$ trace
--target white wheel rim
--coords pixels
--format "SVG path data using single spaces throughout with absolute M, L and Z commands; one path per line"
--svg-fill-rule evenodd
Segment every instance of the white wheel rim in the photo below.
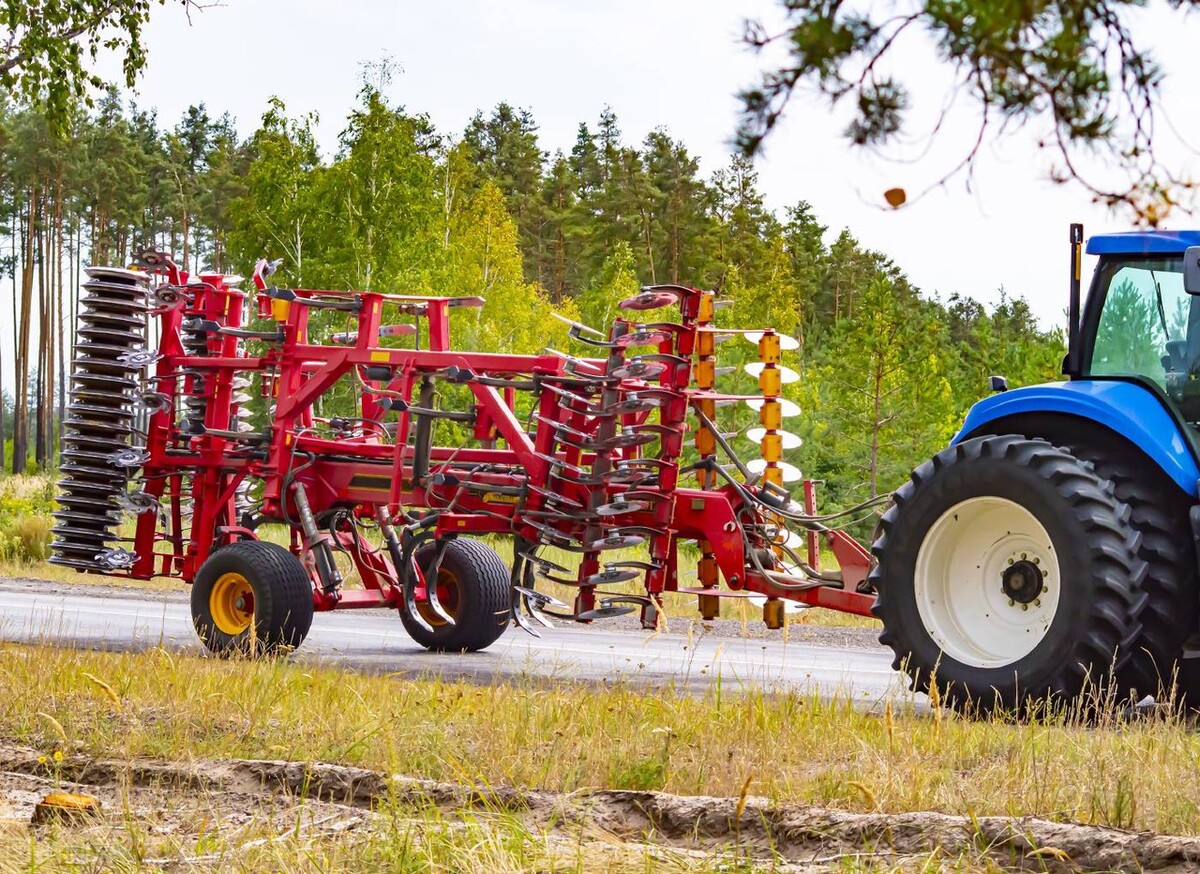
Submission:
M 1009 665 L 1032 652 L 1044 638 L 1058 609 L 1061 587 L 1058 558 L 1046 529 L 1030 511 L 1015 502 L 1000 497 L 981 497 L 965 500 L 944 513 L 928 531 L 917 555 L 914 584 L 918 612 L 929 634 L 946 655 L 963 664 L 980 668 L 997 668 Z

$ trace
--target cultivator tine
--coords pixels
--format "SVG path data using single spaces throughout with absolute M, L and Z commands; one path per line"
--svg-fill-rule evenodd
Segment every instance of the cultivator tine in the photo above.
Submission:
M 510 571 L 510 603 L 509 612 L 511 620 L 520 628 L 536 638 L 541 638 L 540 633 L 529 622 L 527 616 L 532 615 L 532 611 L 524 593 L 533 587 L 523 585 L 532 572 L 532 566 L 526 561 L 522 560 L 521 551 L 515 547 L 514 555 L 516 556 Z M 517 542 L 528 542 L 521 538 Z
M 437 578 L 449 540 L 440 540 L 438 550 L 429 568 L 425 573 L 426 579 L 425 589 L 427 606 L 434 615 L 447 624 L 452 626 L 456 624 L 453 616 L 448 613 L 441 603 L 437 591 Z

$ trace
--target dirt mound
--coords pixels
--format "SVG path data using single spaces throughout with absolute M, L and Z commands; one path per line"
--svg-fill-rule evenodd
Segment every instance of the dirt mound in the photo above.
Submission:
M 648 791 L 584 790 L 566 794 L 436 782 L 331 764 L 249 760 L 173 762 L 103 760 L 73 754 L 51 765 L 34 750 L 0 743 L 0 821 L 28 822 L 34 805 L 49 785 L 95 794 L 119 817 L 140 808 L 177 811 L 174 827 L 186 832 L 191 815 L 186 799 L 218 800 L 232 822 L 277 816 L 283 831 L 296 828 L 295 809 L 300 800 L 312 827 L 367 828 L 380 811 L 436 808 L 448 817 L 470 810 L 516 817 L 540 834 L 568 836 L 577 845 L 582 835 L 671 848 L 688 853 L 724 851 L 736 846 L 743 855 L 772 860 L 779 870 L 822 871 L 845 856 L 875 856 L 899 862 L 907 858 L 926 858 L 936 850 L 949 857 L 986 858 L 1004 870 L 1193 872 L 1200 869 L 1200 838 L 1163 836 L 1026 817 L 963 817 L 927 812 L 895 814 L 851 813 L 817 807 L 777 804 L 752 796 L 744 799 L 672 795 Z

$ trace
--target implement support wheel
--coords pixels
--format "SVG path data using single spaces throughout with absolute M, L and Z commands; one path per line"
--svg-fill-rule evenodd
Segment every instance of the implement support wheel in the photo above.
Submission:
M 433 612 L 425 602 L 417 602 L 417 611 L 432 631 L 423 627 L 401 606 L 400 615 L 406 630 L 416 642 L 429 649 L 437 651 L 477 651 L 490 645 L 507 629 L 510 606 L 510 579 L 507 567 L 495 551 L 481 542 L 468 539 L 455 539 L 444 544 L 446 549 L 435 580 L 426 580 L 427 585 L 436 585 L 438 600 L 446 613 L 454 619 L 454 625 L 447 623 Z M 416 551 L 417 564 L 427 576 L 440 545 L 430 542 Z
M 191 607 L 194 625 L 201 640 L 210 651 L 219 654 L 270 655 L 297 648 L 310 630 L 314 609 L 312 585 L 301 561 L 286 549 L 275 544 L 258 541 L 242 541 L 215 551 L 201 566 L 192 588 Z

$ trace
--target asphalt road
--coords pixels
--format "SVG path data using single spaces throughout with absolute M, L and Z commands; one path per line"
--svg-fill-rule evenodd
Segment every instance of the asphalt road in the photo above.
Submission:
M 688 623 L 674 619 L 671 633 L 651 634 L 620 620 L 589 626 L 564 626 L 543 630 L 541 639 L 513 627 L 486 651 L 472 654 L 439 654 L 427 652 L 410 640 L 393 611 L 366 610 L 316 614 L 309 638 L 293 658 L 358 670 L 416 676 L 430 675 L 490 682 L 512 679 L 569 680 L 702 690 L 720 681 L 723 689 L 814 690 L 825 696 L 850 694 L 868 708 L 886 698 L 904 695 L 902 679 L 890 667 L 892 653 L 872 642 L 873 633 L 866 629 L 795 629 L 785 640 L 779 631 L 763 637 L 688 633 Z M 185 593 L 0 579 L 0 640 L 125 651 L 159 646 L 196 654 L 204 652 L 193 631 Z

